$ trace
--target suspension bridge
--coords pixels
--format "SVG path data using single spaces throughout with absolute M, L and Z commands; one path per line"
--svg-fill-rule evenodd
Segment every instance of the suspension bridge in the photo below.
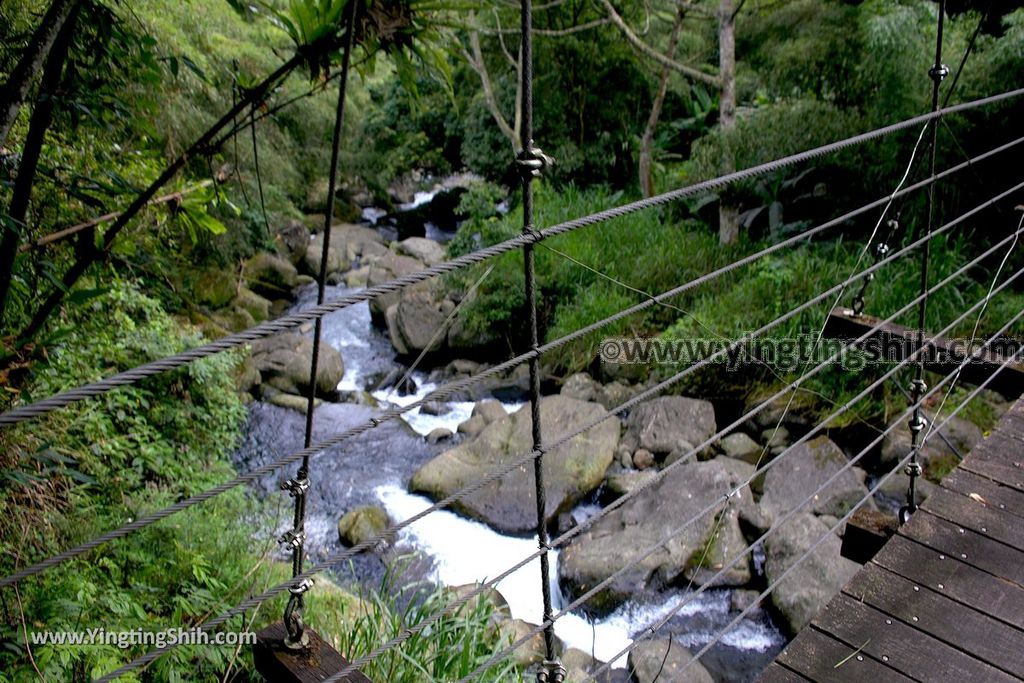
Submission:
M 303 448 L 1 578 L 0 589 L 15 586 L 232 490 L 297 465 L 279 494 L 294 500 L 293 524 L 281 540 L 292 556 L 292 577 L 201 623 L 200 630 L 209 633 L 276 596 L 289 596 L 281 621 L 263 632 L 254 659 L 269 680 L 364 681 L 364 666 L 478 597 L 515 572 L 532 564 L 539 568 L 536 587 L 543 604 L 543 621 L 497 652 L 463 681 L 478 680 L 491 664 L 506 660 L 537 635 L 544 639 L 544 659 L 535 672 L 540 683 L 564 682 L 567 674 L 555 642 L 554 625 L 705 518 L 719 516 L 760 478 L 886 383 L 898 383 L 901 369 L 914 371 L 902 419 L 880 433 L 797 505 L 783 512 L 761 536 L 729 557 L 702 585 L 635 634 L 627 647 L 586 673 L 588 680 L 609 680 L 613 665 L 655 635 L 678 613 L 866 457 L 894 430 L 910 428 L 912 444 L 883 477 L 758 596 L 763 600 L 820 545 L 844 530 L 891 477 L 906 472 L 910 482 L 898 529 L 882 535 L 880 549 L 764 672 L 763 681 L 846 680 L 1020 680 L 1024 675 L 1024 526 L 1024 403 L 1018 402 L 922 505 L 915 486 L 922 474 L 919 454 L 982 390 L 995 389 L 1012 399 L 1024 392 L 1024 346 L 1005 342 L 1020 331 L 1024 309 L 1002 322 L 995 334 L 979 339 L 977 330 L 990 302 L 1010 287 L 1020 288 L 1020 272 L 1002 273 L 1024 229 L 1024 219 L 987 230 L 992 245 L 937 282 L 929 279 L 929 245 L 1024 197 L 1024 181 L 1009 185 L 958 216 L 938 217 L 933 196 L 936 186 L 975 166 L 1019 153 L 1022 136 L 945 169 L 935 168 L 939 121 L 1022 97 L 1024 87 L 953 105 L 948 103 L 967 52 L 940 106 L 940 87 L 948 72 L 942 61 L 943 2 L 939 8 L 931 112 L 763 164 L 555 225 L 534 225 L 533 183 L 552 161 L 535 145 L 533 125 L 532 4 L 522 0 L 521 152 L 514 160 L 522 181 L 523 231 L 511 239 L 334 300 L 326 297 L 327 261 L 353 32 L 344 33 L 317 306 L 3 413 L 0 427 L 23 423 L 202 359 L 313 322 L 312 378 L 316 375 L 324 316 L 515 251 L 523 252 L 529 349 L 505 361 L 439 387 L 418 401 L 384 410 L 362 423 L 319 442 L 313 441 L 315 386 L 310 386 Z M 549 532 L 545 456 L 569 441 L 669 390 L 689 376 L 821 304 L 831 305 L 815 342 L 828 335 L 842 340 L 842 350 L 856 349 L 881 338 L 903 340 L 905 351 L 852 398 L 771 459 L 763 450 L 750 475 L 673 528 L 622 567 L 556 611 L 552 600 L 550 555 L 657 484 L 771 406 L 787 403 L 775 429 L 779 429 L 798 389 L 837 360 L 842 351 L 804 367 L 797 378 L 588 519 L 553 538 Z M 792 236 L 555 339 L 541 343 L 534 248 L 553 236 L 598 228 L 607 221 L 719 190 L 905 131 L 919 133 L 907 170 L 892 192 Z M 877 220 L 850 275 L 767 323 L 611 408 L 605 415 L 554 435 L 541 432 L 541 362 L 545 354 L 654 306 L 671 306 L 672 299 L 798 244 L 839 233 L 859 217 Z M 305 555 L 308 492 L 317 483 L 311 457 L 341 443 L 353 440 L 428 403 L 449 398 L 522 365 L 528 366 L 532 448 L 375 536 L 311 564 Z M 452 598 L 445 608 L 348 661 L 303 622 L 303 611 L 313 579 L 420 521 L 507 477 L 531 477 L 537 513 L 537 549 L 473 589 Z M 920 292 L 884 320 L 865 314 L 869 283 L 891 263 L 920 257 Z M 1000 263 L 985 297 L 965 304 L 942 330 L 925 330 L 925 314 L 930 295 L 992 261 Z M 880 233 L 894 203 L 921 191 L 927 193 L 928 225 L 903 246 L 885 244 Z M 108 248 L 118 232 L 185 163 L 179 159 L 121 215 L 105 237 Z M 758 605 L 756 600 L 707 642 L 681 668 L 658 671 L 658 680 L 688 680 L 686 671 Z M 170 643 L 143 654 L 97 680 L 110 681 L 138 671 L 177 646 Z M 931 168 L 926 178 L 907 184 L 917 151 L 930 131 Z M 239 107 L 250 105 L 300 62 L 293 59 L 245 96 Z M 974 334 L 964 353 L 953 355 L 945 335 L 974 321 Z M 235 117 L 230 111 L 188 151 L 206 147 Z M 942 414 L 954 389 L 966 383 L 974 387 L 955 407 Z M 842 309 L 839 303 L 857 286 L 853 310 Z M 902 327 L 899 318 L 917 312 L 917 328 Z M 346 25 L 353 26 L 359 3 L 351 2 Z M 929 419 L 923 415 L 928 401 L 940 403 Z M 939 378 L 928 387 L 926 370 Z

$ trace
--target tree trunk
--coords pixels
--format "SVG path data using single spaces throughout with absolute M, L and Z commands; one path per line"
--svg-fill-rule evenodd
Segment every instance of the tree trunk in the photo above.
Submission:
M 641 142 L 638 168 L 640 188 L 644 197 L 651 197 L 654 193 L 652 174 L 651 169 L 654 137 L 667 92 L 667 87 L 671 69 L 666 65 L 662 68 L 658 87 L 643 136 Z M 673 26 L 666 52 L 666 58 L 674 59 L 682 23 L 685 15 L 684 9 L 680 8 Z
M 735 14 L 733 0 L 720 0 L 719 16 L 720 94 L 720 127 L 724 138 L 728 138 L 728 132 L 735 127 L 736 111 L 735 72 L 735 41 L 734 28 Z M 739 209 L 727 199 L 727 190 L 720 201 L 719 212 L 719 231 L 720 243 L 724 245 L 734 244 L 738 240 L 739 228 Z M 721 172 L 725 174 L 735 171 L 735 159 L 731 145 L 726 142 L 722 147 L 722 165 Z
M 58 34 L 74 8 L 78 6 L 80 0 L 53 0 L 24 53 L 9 75 L 8 79 L 0 89 L 0 148 L 3 148 L 11 127 L 16 119 L 35 75 L 44 64 Z
M 46 60 L 39 92 L 23 147 L 8 211 L 8 217 L 11 223 L 0 241 L 0 330 L 4 327 L 7 300 L 13 275 L 13 267 L 18 248 L 21 232 L 26 225 L 32 190 L 45 137 L 52 123 L 54 110 L 62 75 L 77 21 L 78 9 L 76 5 L 66 18 L 59 33 L 51 43 L 52 47 Z

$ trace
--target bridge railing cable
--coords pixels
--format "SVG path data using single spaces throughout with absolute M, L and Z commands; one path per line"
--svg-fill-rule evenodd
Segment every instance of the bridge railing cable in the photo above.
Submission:
M 560 548 L 605 517 L 657 484 L 677 468 L 684 466 L 705 449 L 743 424 L 790 391 L 838 359 L 843 350 L 839 350 L 821 362 L 812 370 L 804 374 L 725 427 L 681 455 L 679 459 L 655 473 L 650 479 L 617 499 L 597 513 L 551 541 L 549 546 L 553 549 Z M 701 518 L 713 512 L 778 463 L 791 451 L 808 440 L 825 426 L 839 417 L 917 357 L 915 352 L 823 420 L 809 433 L 788 447 L 774 459 L 758 468 L 742 483 L 706 507 L 674 530 L 662 540 L 642 553 L 636 560 L 593 587 L 553 617 L 552 623 L 585 602 L 611 584 L 620 576 Z M 451 612 L 528 564 L 537 557 L 536 553 L 526 557 L 451 603 L 443 610 L 420 623 L 405 630 L 400 635 L 360 658 L 352 662 L 352 669 L 357 668 L 426 628 L 445 613 Z M 843 349 L 853 348 L 918 303 L 915 299 L 855 339 L 844 343 Z M 1012 236 L 965 265 L 936 285 L 936 289 L 945 286 L 989 256 L 1013 237 Z M 481 670 L 495 663 L 543 629 L 543 624 L 532 629 L 517 642 L 494 655 Z M 929 339 L 929 343 L 963 320 L 971 312 L 986 303 L 984 298 L 966 311 L 943 330 Z M 1000 287 L 999 292 L 1017 279 L 1016 275 Z
M 534 230 L 489 247 L 483 248 L 451 260 L 319 305 L 302 312 L 269 321 L 209 343 L 108 377 L 0 414 L 0 426 L 13 425 L 82 400 L 101 395 L 119 386 L 131 385 L 143 378 L 178 368 L 203 358 L 248 344 L 284 331 L 290 330 L 334 312 L 395 292 L 443 274 L 450 273 L 549 238 L 646 209 L 719 190 L 731 184 L 775 172 L 790 166 L 830 154 L 918 126 L 943 116 L 1006 101 L 1024 95 L 1022 88 L 944 108 L 812 149 L 647 198 L 571 220 L 540 230 Z
M 319 563 L 298 578 L 306 578 L 338 564 L 366 549 L 373 547 L 384 538 L 390 537 L 415 522 L 440 509 L 448 507 L 458 500 L 533 460 L 540 454 L 534 451 L 466 487 L 402 522 L 392 525 L 382 533 L 340 553 L 334 555 Z M 685 376 L 730 351 L 731 347 L 718 352 L 712 356 L 684 369 L 676 375 L 643 392 L 632 399 L 611 410 L 608 416 L 593 421 L 545 446 L 546 451 L 554 448 L 589 430 L 612 415 L 618 414 L 659 393 Z M 290 584 L 281 584 L 245 602 L 204 625 L 203 630 L 215 628 L 228 619 L 252 607 L 285 591 Z M 849 282 L 842 282 L 772 322 L 738 340 L 733 346 L 753 338 L 830 296 Z M 994 201 L 1024 186 L 1023 184 L 985 202 L 966 214 L 935 230 L 930 238 L 942 234 L 966 218 L 989 206 Z M 896 258 L 919 246 L 926 237 L 922 238 L 851 278 L 855 280 L 882 267 Z M 162 651 L 156 650 L 135 660 L 110 676 L 121 675 L 160 656 Z M 541 551 L 537 551 L 518 566 L 523 566 L 537 557 Z M 572 536 L 567 535 L 556 540 L 552 545 L 556 547 Z M 751 417 L 768 404 L 762 404 L 750 412 Z M 482 591 L 478 589 L 465 600 Z
M 393 419 L 411 407 L 395 409 L 316 444 L 278 459 L 158 511 L 143 516 L 117 529 L 100 535 L 91 540 L 31 565 L 0 579 L 0 588 L 13 584 L 63 562 L 95 549 L 108 542 L 142 529 L 181 511 L 222 494 L 238 486 L 254 481 L 286 465 L 296 462 L 369 431 L 387 419 Z M 783 323 L 897 259 L 901 256 L 921 246 L 926 239 L 931 239 L 947 232 L 969 218 L 981 212 L 1024 187 L 1023 182 L 979 204 L 957 218 L 938 228 L 928 238 L 920 238 L 869 267 L 810 299 L 754 332 L 744 336 L 730 345 L 688 367 L 675 381 L 719 359 L 739 346 Z M 458 497 L 441 501 L 430 508 L 430 512 L 437 506 L 445 507 L 531 460 L 527 457 L 509 467 L 498 475 L 457 493 Z M 640 401 L 634 401 L 620 407 L 620 413 Z M 466 386 L 466 381 L 452 383 L 453 388 Z M 547 448 L 551 448 L 570 440 L 565 438 Z M 594 427 L 596 423 L 588 426 L 578 433 Z M 643 301 L 635 309 L 644 304 L 654 305 Z M 617 314 L 608 319 L 619 319 Z M 638 396 L 646 396 L 646 391 Z
M 682 673 L 692 662 L 696 661 L 716 644 L 766 597 L 770 595 L 789 574 L 812 555 L 816 548 L 831 536 L 872 496 L 884 486 L 887 481 L 912 459 L 914 451 L 910 451 L 891 470 L 884 474 L 852 508 L 830 527 L 827 532 L 817 539 L 759 594 L 757 599 L 741 611 L 724 627 L 717 632 L 677 673 Z M 681 605 L 673 608 L 654 623 L 643 629 L 641 636 L 592 673 L 586 680 L 594 680 L 610 667 L 610 662 L 620 658 L 635 648 L 637 643 L 655 633 L 663 626 L 681 609 Z M 938 427 L 940 430 L 983 390 L 1011 363 L 1019 359 L 1024 352 L 1023 346 L 1017 352 L 1005 359 L 995 371 L 981 384 L 974 388 Z M 911 414 L 922 402 L 915 402 L 905 414 Z M 949 381 L 954 373 L 950 373 L 944 379 Z M 924 438 L 920 446 L 922 447 L 928 441 Z M 1020 313 L 1013 322 L 1019 319 Z M 928 392 L 932 395 L 936 392 Z

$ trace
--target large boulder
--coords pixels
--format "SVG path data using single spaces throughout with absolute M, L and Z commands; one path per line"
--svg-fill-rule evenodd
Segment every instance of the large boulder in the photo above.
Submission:
M 919 458 L 924 468 L 925 476 L 937 483 L 960 460 L 950 443 L 960 454 L 965 455 L 972 450 L 983 437 L 980 429 L 972 423 L 959 417 L 953 417 L 939 430 L 934 431 L 919 452 Z M 901 415 L 890 424 L 891 429 L 883 439 L 880 456 L 880 465 L 887 470 L 891 469 L 910 452 L 911 442 L 911 433 L 907 425 L 908 419 Z M 929 425 L 933 423 L 934 413 L 927 411 L 922 411 Z M 945 421 L 945 417 L 940 416 L 940 422 Z
M 310 229 L 300 220 L 291 220 L 278 229 L 275 241 L 280 254 L 287 259 L 294 265 L 298 266 L 303 260 L 310 242 Z
M 236 294 L 237 284 L 230 271 L 213 269 L 201 271 L 194 279 L 191 286 L 194 300 L 198 303 L 214 309 L 223 307 L 229 303 Z
M 384 535 L 391 523 L 390 519 L 387 513 L 382 507 L 371 505 L 357 507 L 346 512 L 338 522 L 339 539 L 344 544 L 350 547 Z M 379 539 L 386 543 L 385 538 Z
M 231 303 L 234 308 L 246 311 L 252 317 L 255 322 L 262 322 L 268 319 L 270 315 L 271 302 L 265 298 L 242 286 Z
M 313 238 L 304 254 L 303 258 L 306 271 L 316 276 L 320 273 L 324 243 L 322 239 Z M 340 247 L 330 244 L 327 249 L 326 275 L 332 275 L 349 269 L 350 263 L 344 252 L 344 247 Z
M 383 243 L 384 241 L 380 234 L 374 229 L 363 226 L 341 223 L 331 226 L 331 247 L 339 249 L 342 255 L 349 261 L 360 260 L 368 256 L 384 254 L 387 250 Z
M 849 462 L 839 446 L 823 435 L 814 439 L 791 448 L 766 473 L 764 481 L 764 494 L 760 503 L 762 512 L 770 522 L 796 507 Z M 868 490 L 854 468 L 848 468 L 802 508 L 802 511 L 841 517 L 868 494 Z
M 780 614 L 787 629 L 794 634 L 803 629 L 828 602 L 858 571 L 859 565 L 842 557 L 840 553 L 841 541 L 824 521 L 809 513 L 800 512 L 773 528 L 765 541 L 765 573 L 769 583 L 775 582 L 820 539 L 825 538 L 807 557 L 779 582 L 771 594 L 771 600 Z
M 291 296 L 292 289 L 298 284 L 298 273 L 294 265 L 287 260 L 275 255 L 267 253 L 261 253 L 254 256 L 243 265 L 243 277 L 250 289 L 271 299 Z
M 725 514 L 727 526 L 735 521 L 729 509 L 751 505 L 752 495 L 745 483 L 753 469 L 745 463 L 727 458 L 719 458 L 711 461 L 678 466 L 665 472 L 660 480 L 600 520 L 573 540 L 559 555 L 559 574 L 563 588 L 573 595 L 582 594 L 620 570 L 633 565 L 589 601 L 588 606 L 596 614 L 607 613 L 643 588 L 670 585 L 685 579 L 685 571 L 699 563 L 705 548 L 714 547 L 717 537 L 713 536 L 718 516 Z M 671 539 L 653 553 L 642 559 L 644 552 L 667 536 Z M 722 496 L 738 488 L 738 492 L 726 502 Z
M 410 490 L 441 499 L 509 464 L 526 456 L 532 449 L 532 422 L 529 405 L 519 411 L 490 423 L 474 438 L 438 456 L 421 467 L 413 476 L 409 486 Z M 543 459 L 547 499 L 546 518 L 552 520 L 600 485 L 613 457 L 619 434 L 619 421 L 610 417 L 584 433 L 547 452 Z M 460 512 L 485 522 L 497 530 L 506 533 L 530 533 L 537 527 L 533 464 L 528 461 L 508 474 L 461 499 L 454 505 Z M 542 431 L 548 442 L 606 415 L 601 406 L 559 396 L 543 398 L 540 406 Z
M 373 262 L 367 276 L 367 286 L 371 287 L 383 284 L 400 277 L 411 274 L 423 269 L 425 265 L 417 259 L 389 252 Z M 428 280 L 404 289 L 374 298 L 369 304 L 372 318 L 376 325 L 384 326 L 385 314 L 388 308 L 414 293 L 427 293 L 432 292 L 434 285 L 433 281 Z
M 408 297 L 389 307 L 386 312 L 385 319 L 390 340 L 396 352 L 400 355 L 416 355 L 423 351 L 435 352 L 441 350 L 445 342 L 446 336 L 443 329 L 452 307 L 451 301 L 436 303 L 426 298 Z
M 633 672 L 633 680 L 639 683 L 710 683 L 715 681 L 699 661 L 693 661 L 693 656 L 686 647 L 669 639 L 641 641 L 634 646 L 629 655 L 627 668 Z
M 254 342 L 252 352 L 252 361 L 260 371 L 264 383 L 287 393 L 304 395 L 310 385 L 310 362 L 312 355 L 312 339 L 293 333 L 284 333 Z M 320 344 L 316 381 L 316 392 L 322 395 L 333 394 L 344 374 L 344 367 L 340 353 L 325 342 Z
M 443 262 L 446 256 L 444 247 L 436 241 L 421 237 L 410 237 L 396 244 L 395 249 L 399 254 L 415 258 L 423 262 L 428 265 L 432 265 Z
M 632 410 L 626 422 L 627 429 L 622 442 L 631 449 L 643 448 L 657 454 L 668 454 L 681 442 L 698 445 L 714 434 L 717 428 L 712 404 L 706 401 L 679 396 L 663 396 L 642 403 Z

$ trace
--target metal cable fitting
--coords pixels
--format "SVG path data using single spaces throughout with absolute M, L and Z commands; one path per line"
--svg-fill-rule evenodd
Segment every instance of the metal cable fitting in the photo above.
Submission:
M 912 380 L 911 385 L 912 390 L 916 392 L 920 395 L 927 391 L 928 386 L 924 379 L 918 378 Z
M 541 176 L 544 170 L 554 165 L 555 160 L 533 144 L 532 139 L 527 147 L 517 155 L 516 163 L 523 178 L 527 179 Z
M 538 683 L 564 683 L 567 672 L 564 666 L 557 660 L 544 660 L 541 670 L 537 673 L 537 679 Z
M 921 415 L 914 415 L 909 422 L 909 428 L 914 435 L 922 431 L 927 424 L 927 420 Z
M 934 81 L 941 82 L 948 76 L 950 70 L 944 63 L 936 67 L 934 65 L 928 72 L 929 77 Z
M 282 535 L 279 540 L 279 543 L 283 544 L 294 550 L 303 546 L 306 536 L 305 531 L 289 530 Z
M 302 613 L 304 608 L 303 595 L 310 590 L 313 585 L 313 579 L 308 576 L 289 588 L 290 596 L 286 606 L 283 619 L 288 635 L 284 640 L 284 646 L 295 651 L 303 649 L 308 645 L 309 636 L 305 629 Z
M 309 489 L 309 480 L 304 477 L 302 478 L 290 479 L 282 483 L 280 487 L 283 490 L 288 492 L 290 496 L 295 497 L 306 494 Z
M 922 476 L 923 470 L 922 466 L 917 461 L 912 461 L 905 466 L 904 473 L 910 477 L 914 478 Z

